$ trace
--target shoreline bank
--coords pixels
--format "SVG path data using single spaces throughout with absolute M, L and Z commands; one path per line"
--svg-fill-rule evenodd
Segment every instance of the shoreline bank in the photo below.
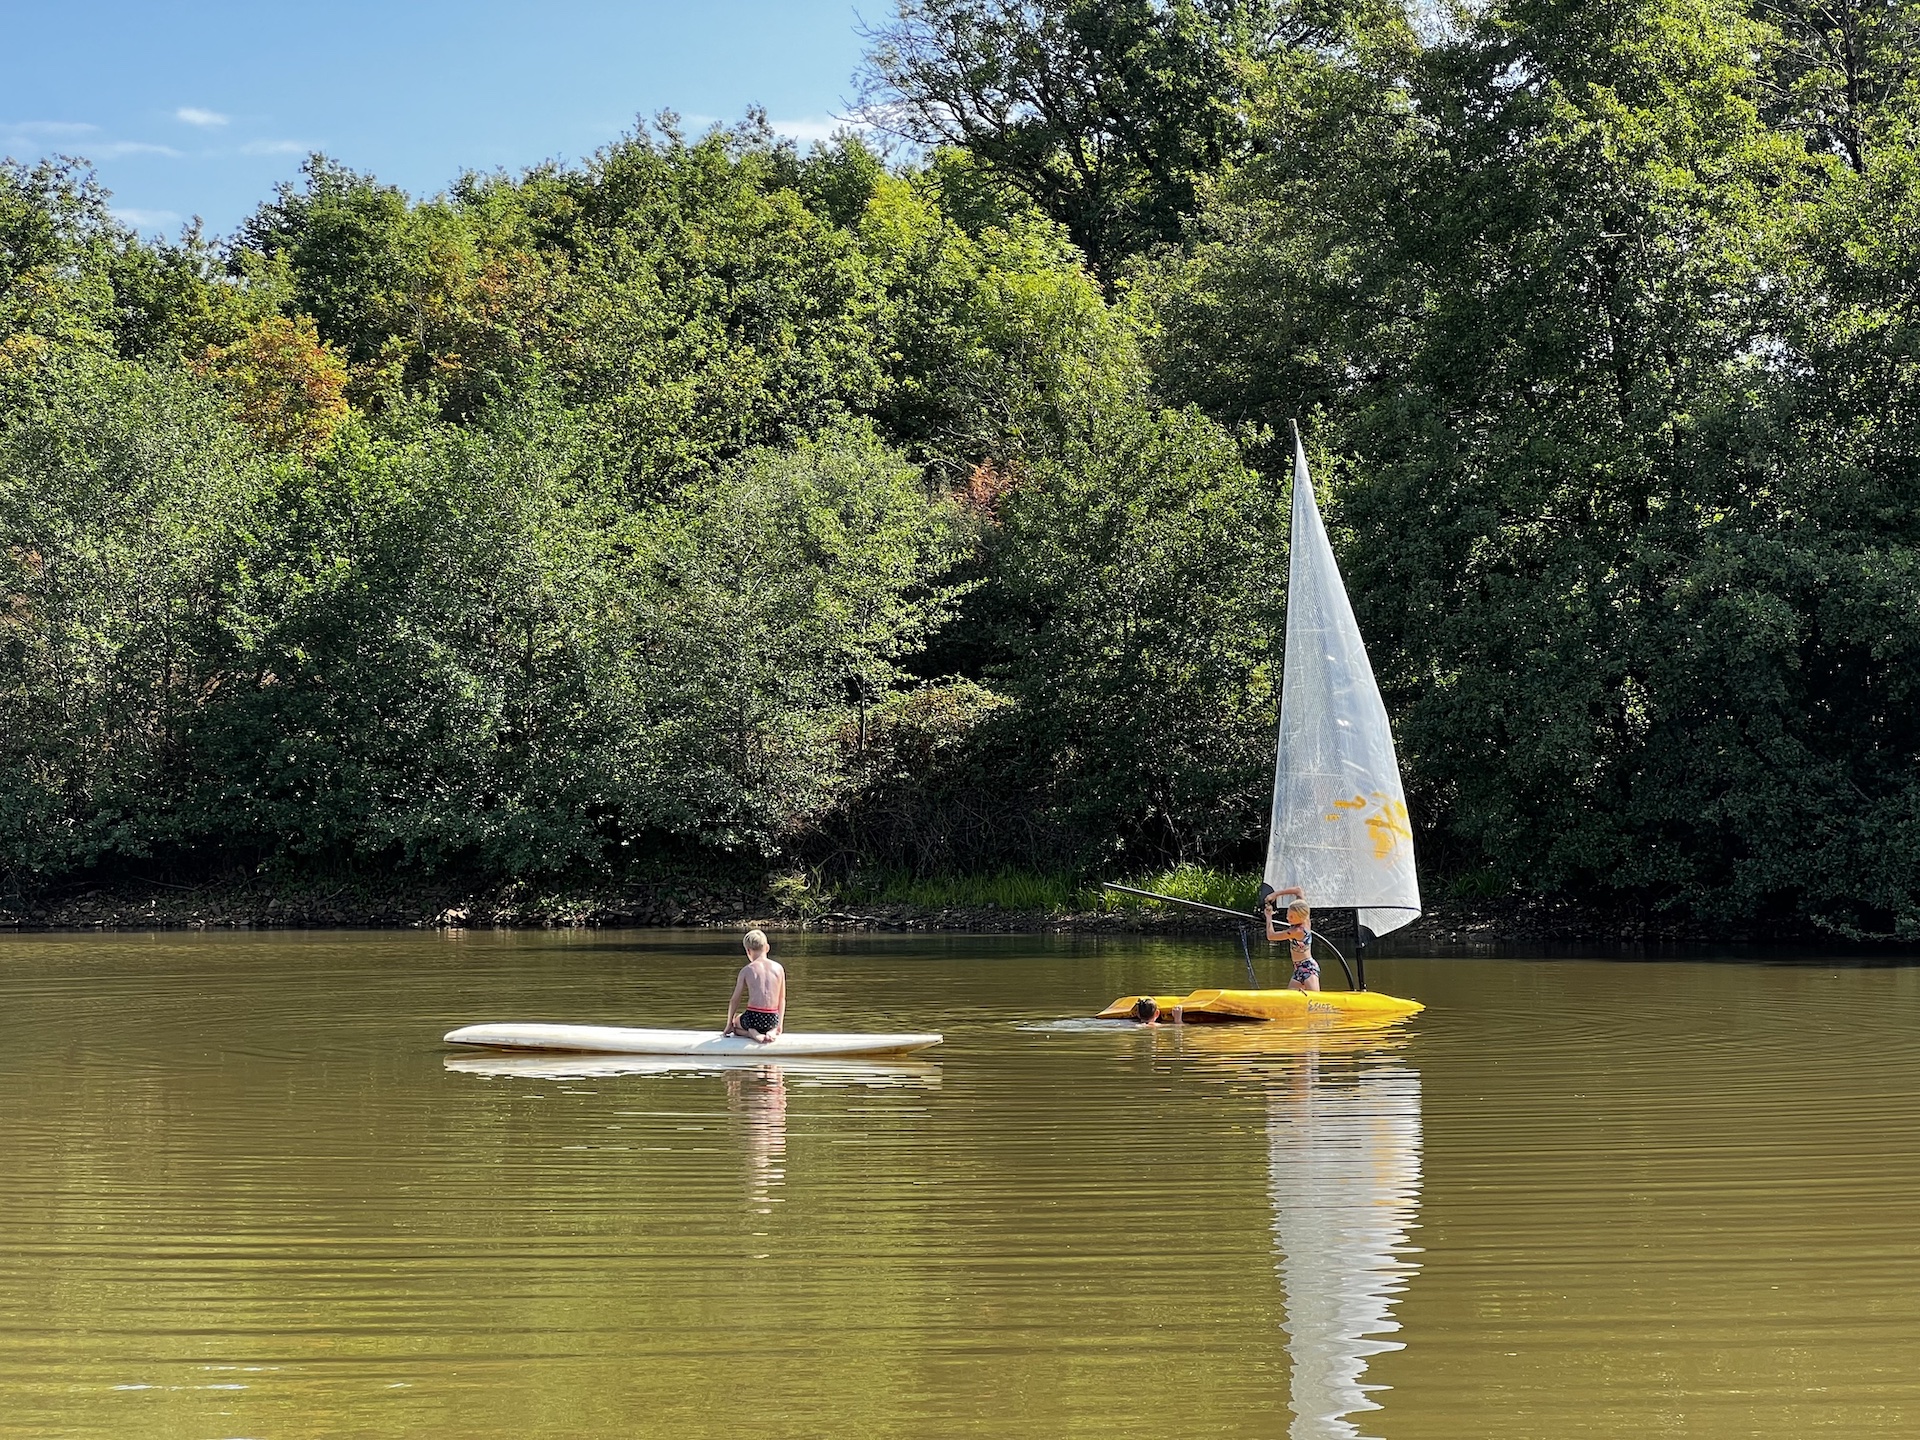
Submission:
M 797 906 L 755 889 L 672 882 L 605 893 L 545 893 L 514 885 L 495 890 L 358 879 L 339 882 L 274 883 L 252 880 L 183 885 L 146 881 L 79 888 L 30 901 L 0 896 L 0 931 L 29 932 L 303 929 L 743 928 L 750 925 L 789 932 L 875 932 L 1187 934 L 1232 937 L 1238 922 L 1172 906 L 1078 912 L 1012 909 L 989 904 L 940 906 L 822 901 Z M 1537 944 L 1769 944 L 1807 936 L 1744 931 L 1661 917 L 1625 920 L 1615 911 L 1544 901 L 1465 904 L 1443 900 L 1385 943 L 1389 948 Z M 1349 916 L 1337 911 L 1338 921 L 1327 933 L 1343 947 L 1351 936 Z M 1834 935 L 1826 943 L 1850 948 L 1857 944 Z

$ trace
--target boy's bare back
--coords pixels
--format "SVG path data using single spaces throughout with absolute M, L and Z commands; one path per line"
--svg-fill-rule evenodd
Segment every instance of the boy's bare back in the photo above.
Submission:
M 745 965 L 739 973 L 740 982 L 746 986 L 748 1005 L 752 1008 L 765 1011 L 778 1011 L 783 1007 L 785 975 L 783 967 L 768 955 L 762 954 Z

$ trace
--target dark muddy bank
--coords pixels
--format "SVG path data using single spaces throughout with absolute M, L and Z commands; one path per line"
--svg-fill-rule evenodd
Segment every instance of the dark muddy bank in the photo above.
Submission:
M 1232 937 L 1237 926 L 1230 920 L 1170 906 L 1082 913 L 1017 910 L 988 905 L 940 907 L 853 903 L 809 895 L 797 902 L 773 887 L 692 877 L 666 879 L 601 891 L 547 891 L 521 885 L 486 888 L 377 877 L 304 881 L 245 879 L 188 884 L 131 880 L 26 896 L 0 896 L 0 928 L 62 930 L 102 929 L 706 927 L 758 926 L 790 930 L 879 931 L 1187 933 Z M 1757 926 L 1738 930 L 1656 915 L 1638 916 L 1544 901 L 1462 902 L 1441 899 L 1424 916 L 1385 942 L 1394 950 L 1457 946 L 1676 944 L 1741 942 L 1765 944 L 1789 938 Z M 1351 915 L 1335 911 L 1322 919 L 1322 929 L 1339 944 L 1351 937 Z

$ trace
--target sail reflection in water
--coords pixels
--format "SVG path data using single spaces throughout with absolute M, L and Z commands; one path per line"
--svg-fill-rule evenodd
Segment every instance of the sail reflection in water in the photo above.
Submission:
M 1277 1080 L 1269 1105 L 1270 1185 L 1291 1372 L 1292 1440 L 1342 1440 L 1363 1435 L 1345 1416 L 1381 1407 L 1367 1394 L 1387 1387 L 1362 1382 L 1371 1356 L 1404 1347 L 1398 1341 L 1376 1338 L 1398 1332 L 1393 1304 L 1418 1268 L 1407 1234 L 1416 1225 L 1421 1183 L 1421 1093 L 1418 1073 L 1404 1064 L 1361 1055 L 1325 1056 L 1309 1051 L 1291 1077 Z

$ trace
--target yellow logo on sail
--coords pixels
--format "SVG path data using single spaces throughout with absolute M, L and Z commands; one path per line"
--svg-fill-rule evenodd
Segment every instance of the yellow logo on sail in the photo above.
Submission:
M 1365 812 L 1377 806 L 1373 813 L 1365 815 L 1364 822 L 1372 844 L 1374 860 L 1384 862 L 1389 858 L 1400 841 L 1411 839 L 1408 813 L 1403 802 L 1393 799 L 1381 792 L 1372 792 L 1370 796 L 1355 795 L 1352 799 L 1335 799 L 1332 803 L 1335 808 L 1323 816 L 1327 822 L 1341 821 L 1344 812 Z

